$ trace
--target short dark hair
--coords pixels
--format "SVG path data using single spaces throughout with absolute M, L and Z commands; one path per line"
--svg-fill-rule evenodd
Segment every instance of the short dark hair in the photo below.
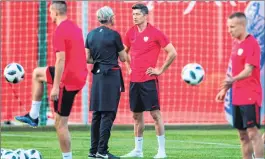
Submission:
M 133 11 L 134 9 L 138 9 L 144 14 L 148 14 L 149 11 L 148 10 L 147 6 L 143 4 L 139 3 L 138 3 L 132 6 Z
M 67 3 L 64 1 L 52 1 L 52 5 L 54 5 L 55 9 L 57 9 L 58 10 L 60 15 L 65 15 L 67 12 Z
M 232 19 L 236 17 L 237 18 L 242 18 L 247 19 L 245 13 L 241 12 L 236 12 L 232 14 L 229 16 L 229 19 Z

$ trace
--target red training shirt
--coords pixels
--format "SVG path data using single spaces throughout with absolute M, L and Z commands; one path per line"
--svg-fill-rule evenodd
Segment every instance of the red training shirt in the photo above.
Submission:
M 82 31 L 78 26 L 71 21 L 70 20 L 66 20 L 62 22 L 57 27 L 54 34 L 53 41 L 53 45 L 54 53 L 61 52 L 65 52 L 65 64 L 60 86 L 61 87 L 65 86 L 66 90 L 70 91 L 82 89 L 85 83 L 88 72 L 87 70 L 86 57 L 84 42 L 83 38 Z
M 131 61 L 130 66 L 132 70 L 130 77 L 131 77 L 131 82 L 144 82 L 149 80 L 156 79 L 156 76 L 150 76 L 146 74 L 147 68 L 151 67 L 155 68 L 157 62 L 161 47 L 163 48 L 167 46 L 169 42 L 168 38 L 159 30 L 150 24 L 148 23 L 146 29 L 141 32 L 139 32 L 138 28 L 136 25 L 129 29 L 126 34 L 124 39 L 124 43 L 130 50 Z
M 248 35 L 244 41 L 240 42 L 235 40 L 233 43 L 232 53 L 231 57 L 232 61 L 232 75 L 235 76 L 239 74 L 240 72 L 244 70 L 245 64 L 249 64 L 254 66 L 254 68 L 252 74 L 248 77 L 242 80 L 239 80 L 233 83 L 232 92 L 233 105 L 241 105 L 256 104 L 260 106 L 261 106 L 262 98 L 262 89 L 260 81 L 260 56 L 261 54 L 259 45 L 257 41 L 252 35 Z

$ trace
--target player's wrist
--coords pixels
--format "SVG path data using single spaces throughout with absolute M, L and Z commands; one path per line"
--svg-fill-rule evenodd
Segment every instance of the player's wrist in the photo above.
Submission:
M 233 77 L 231 80 L 232 84 L 238 80 L 236 77 Z
M 159 75 L 163 73 L 165 69 L 163 67 L 158 69 L 159 71 Z
M 59 89 L 59 84 L 54 83 L 52 88 L 55 89 Z

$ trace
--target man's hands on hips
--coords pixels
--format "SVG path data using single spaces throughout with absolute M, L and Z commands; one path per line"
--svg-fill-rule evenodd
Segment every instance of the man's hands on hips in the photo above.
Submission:
M 147 75 L 152 76 L 157 76 L 161 74 L 162 74 L 162 70 L 158 68 L 155 68 L 149 67 L 146 72 Z

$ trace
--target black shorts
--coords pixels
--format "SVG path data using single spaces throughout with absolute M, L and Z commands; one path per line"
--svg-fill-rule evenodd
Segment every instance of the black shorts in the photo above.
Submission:
M 130 108 L 132 112 L 139 112 L 156 110 L 160 110 L 159 95 L 159 93 L 158 80 L 148 80 L 150 81 L 142 82 L 130 82 L 130 90 L 129 94 L 130 102 Z
M 254 104 L 250 105 L 243 105 L 237 106 L 239 105 L 233 105 L 233 127 L 238 129 L 241 130 L 245 130 L 248 128 L 252 128 L 256 126 L 258 128 L 260 128 L 260 107 L 257 105 Z
M 80 91 L 79 90 L 73 91 L 67 91 L 65 87 L 61 88 L 60 87 L 59 97 L 57 101 L 54 101 L 54 111 L 60 115 L 61 116 L 69 116 L 71 111 L 76 94 Z M 47 83 L 52 84 L 53 84 L 55 71 L 55 67 L 49 66 L 46 71 L 47 81 Z

